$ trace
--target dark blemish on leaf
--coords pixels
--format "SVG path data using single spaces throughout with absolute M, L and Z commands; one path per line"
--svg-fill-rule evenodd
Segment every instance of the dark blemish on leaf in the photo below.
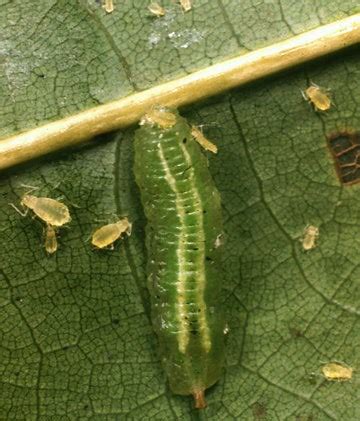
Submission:
M 328 144 L 334 160 L 338 177 L 341 183 L 348 186 L 360 182 L 360 133 L 350 130 L 341 130 L 327 135 Z
M 262 404 L 260 402 L 256 402 L 252 405 L 252 409 L 253 415 L 256 420 L 261 420 L 266 419 L 266 407 Z
M 296 339 L 299 338 L 300 338 L 304 336 L 302 331 L 296 328 L 290 327 L 289 330 L 291 336 Z
M 185 137 L 182 142 L 185 144 L 187 141 L 187 139 Z
M 205 259 L 208 261 L 212 261 L 212 258 L 208 256 L 207 255 Z
M 296 421 L 313 421 L 314 419 L 315 418 L 311 415 L 297 415 L 296 417 Z
M 113 319 L 112 322 L 113 324 L 118 325 L 120 321 L 119 319 Z
M 310 373 L 308 377 L 308 380 L 311 385 L 316 385 L 317 383 L 317 377 L 315 373 Z

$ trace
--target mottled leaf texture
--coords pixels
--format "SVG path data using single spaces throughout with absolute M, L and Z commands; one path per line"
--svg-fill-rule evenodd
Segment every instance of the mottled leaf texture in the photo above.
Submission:
M 89 146 L 62 152 L 1 174 L 0 241 L 0 419 L 5 420 L 183 420 L 210 419 L 323 421 L 327 420 L 360 420 L 360 211 L 360 186 L 354 182 L 344 186 L 338 176 L 336 160 L 344 156 L 356 170 L 357 153 L 336 155 L 332 147 L 343 147 L 347 138 L 355 139 L 360 128 L 360 69 L 359 48 L 354 48 L 181 110 L 184 115 L 219 147 L 218 155 L 209 155 L 210 170 L 222 196 L 226 242 L 222 275 L 223 297 L 228 323 L 226 367 L 221 381 L 207 392 L 208 407 L 200 414 L 193 409 L 190 398 L 171 395 L 167 387 L 149 317 L 149 302 L 145 277 L 144 217 L 132 171 L 133 153 L 133 128 L 105 136 Z M 193 9 L 185 14 L 175 1 L 164 0 L 165 16 L 158 18 L 150 14 L 146 0 L 114 1 L 115 11 L 107 14 L 98 1 L 82 0 L 2 0 L 0 10 L 1 33 L 0 50 L 0 112 L 1 136 L 11 134 L 135 92 L 222 60 L 240 50 L 244 53 L 358 12 L 358 0 L 241 0 L 193 0 Z M 22 185 L 38 187 L 36 194 L 63 201 L 69 206 L 73 221 L 58 231 L 58 251 L 48 256 L 44 248 L 43 224 L 38 220 L 21 216 L 9 203 L 19 205 L 20 197 L 30 189 Z M 93 250 L 89 240 L 94 229 L 126 215 L 133 224 L 133 235 L 116 244 L 114 250 Z M 312 82 L 331 90 L 333 105 L 326 113 L 316 112 L 300 93 Z M 353 369 L 352 378 L 347 381 L 328 381 L 321 368 L 332 361 Z M 304 250 L 310 226 L 319 228 L 313 247 Z M 345 139 L 337 145 L 329 144 L 329 139 Z

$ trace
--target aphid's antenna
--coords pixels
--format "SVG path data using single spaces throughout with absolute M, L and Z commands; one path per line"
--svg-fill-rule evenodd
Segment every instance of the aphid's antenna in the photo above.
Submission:
M 205 127 L 211 126 L 218 127 L 220 126 L 219 123 L 215 122 L 212 122 L 203 124 L 198 125 L 194 125 L 201 130 Z
M 64 194 L 62 194 L 58 196 L 57 195 L 56 200 L 57 200 L 62 203 L 66 200 L 67 200 L 67 204 L 68 202 L 71 206 L 76 208 L 79 209 L 82 207 L 80 206 L 75 203 L 68 201 L 66 195 Z
M 75 203 L 71 202 L 69 202 L 72 207 L 79 209 L 81 209 L 81 206 Z
M 53 188 L 54 190 L 59 189 L 57 188 L 61 185 L 61 181 L 57 183 Z
M 319 89 L 321 89 L 321 87 L 310 79 L 309 78 L 310 85 L 315 87 Z
M 58 196 L 56 196 L 56 200 L 59 200 L 57 201 L 62 202 L 65 198 L 66 197 L 62 194 Z
M 115 213 L 113 213 L 112 216 L 117 219 L 115 220 L 118 221 L 125 218 L 128 218 L 129 214 L 130 213 L 121 213 L 120 215 Z
M 8 205 L 14 208 L 16 212 L 18 212 L 21 216 L 25 217 L 27 214 L 29 210 L 29 208 L 27 208 L 23 211 L 20 210 L 16 205 L 12 203 L 8 203 Z
M 104 223 L 109 224 L 113 222 L 108 222 L 112 219 L 110 218 L 115 218 L 117 220 L 119 219 L 118 215 L 114 213 L 108 215 L 106 215 L 105 218 L 97 218 L 93 220 L 97 223 Z
M 27 188 L 29 188 L 33 190 L 39 189 L 40 187 L 29 185 L 22 183 L 21 182 L 20 187 Z
M 24 194 L 28 194 L 36 190 L 39 190 L 40 188 L 41 187 L 37 187 L 21 183 L 20 186 L 22 188 L 26 188 L 31 190 L 29 190 Z
M 92 237 L 93 234 L 91 234 L 87 237 L 86 237 L 85 241 L 86 243 L 89 242 Z

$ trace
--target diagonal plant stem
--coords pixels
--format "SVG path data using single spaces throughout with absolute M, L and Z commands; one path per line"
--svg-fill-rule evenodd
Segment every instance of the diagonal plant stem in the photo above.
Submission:
M 186 105 L 283 70 L 337 51 L 346 47 L 360 43 L 360 13 L 344 19 L 325 25 L 278 43 L 219 63 L 180 78 L 101 106 L 95 107 L 62 119 L 13 136 L 0 141 L 0 170 L 4 169 L 60 149 L 73 146 L 92 138 L 96 135 L 126 127 L 137 122 L 153 105 L 158 104 L 177 107 Z

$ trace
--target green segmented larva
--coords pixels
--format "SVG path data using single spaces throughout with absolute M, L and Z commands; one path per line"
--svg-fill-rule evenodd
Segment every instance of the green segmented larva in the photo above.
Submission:
M 217 241 L 222 232 L 222 225 L 220 197 L 209 172 L 206 158 L 191 135 L 191 127 L 176 112 L 173 123 L 169 124 L 169 109 L 152 111 L 144 117 L 135 137 L 135 162 L 134 169 L 136 180 L 141 192 L 141 198 L 147 219 L 146 237 L 148 256 L 148 285 L 151 296 L 153 325 L 159 339 L 163 363 L 172 391 L 177 394 L 194 396 L 196 408 L 205 407 L 204 391 L 220 379 L 224 358 L 224 321 L 218 301 L 222 282 L 221 273 L 221 243 Z

